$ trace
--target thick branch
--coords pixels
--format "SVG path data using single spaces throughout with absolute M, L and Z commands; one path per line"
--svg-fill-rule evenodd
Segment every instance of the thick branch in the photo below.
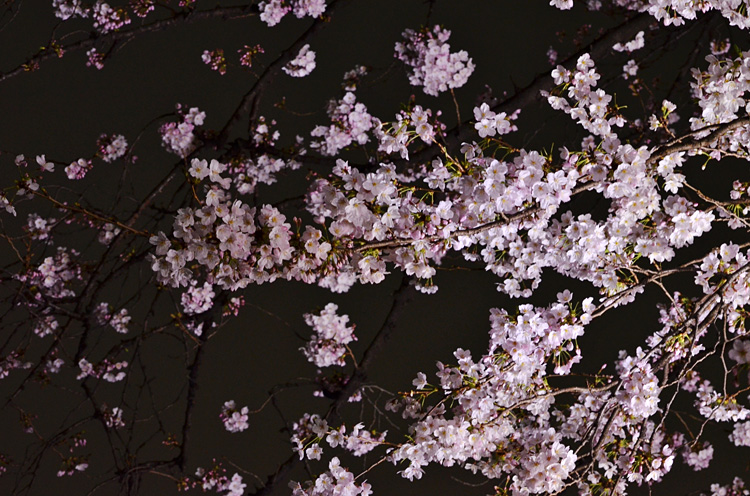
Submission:
M 503 215 L 501 219 L 472 228 L 461 229 L 452 233 L 447 237 L 436 235 L 417 240 L 411 239 L 394 239 L 376 242 L 367 243 L 355 249 L 355 251 L 360 253 L 368 250 L 375 249 L 393 248 L 410 245 L 416 242 L 422 242 L 426 241 L 431 242 L 443 241 L 461 236 L 470 236 L 482 233 L 494 228 L 506 225 L 512 222 L 522 220 L 530 217 L 544 210 L 541 206 L 535 206 L 508 216 Z M 594 188 L 597 184 L 592 182 L 581 186 L 573 190 L 572 196 Z
M 199 338 L 200 343 L 197 348 L 192 364 L 189 366 L 188 385 L 185 413 L 182 430 L 182 436 L 180 448 L 180 453 L 176 460 L 181 470 L 185 471 L 186 460 L 187 444 L 189 437 L 198 386 L 198 377 L 199 371 L 205 351 L 207 342 L 210 335 L 211 325 L 221 314 L 222 310 L 228 299 L 227 292 L 222 292 L 216 296 L 212 308 L 202 315 L 200 320 L 203 327 L 203 332 Z
M 671 154 L 693 150 L 698 150 L 709 147 L 724 135 L 750 124 L 750 115 L 724 124 L 713 125 L 687 134 L 657 147 L 647 162 L 648 165 L 653 165 L 661 159 Z M 699 139 L 693 139 L 695 135 L 702 133 L 710 129 L 714 130 L 708 135 Z

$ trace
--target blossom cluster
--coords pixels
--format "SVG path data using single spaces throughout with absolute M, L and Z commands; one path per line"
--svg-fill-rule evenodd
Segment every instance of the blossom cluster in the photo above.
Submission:
M 688 20 L 695 20 L 699 14 L 714 10 L 718 11 L 731 25 L 744 29 L 750 28 L 750 16 L 744 4 L 737 0 L 613 0 L 612 4 L 641 12 L 647 12 L 666 26 L 672 25 L 677 26 L 683 25 Z M 550 0 L 550 5 L 565 10 L 572 8 L 574 0 Z M 602 2 L 598 0 L 587 0 L 587 7 L 592 10 L 601 10 Z
M 378 151 L 383 152 L 388 155 L 398 153 L 405 160 L 409 160 L 409 146 L 419 138 L 423 143 L 431 144 L 436 141 L 436 137 L 441 135 L 445 129 L 445 125 L 433 117 L 432 110 L 417 105 L 412 108 L 400 111 L 396 116 L 396 121 L 392 123 L 383 123 L 378 119 L 374 119 L 374 134 L 378 141 Z
M 475 128 L 480 138 L 493 137 L 497 135 L 501 136 L 517 130 L 517 127 L 510 122 L 515 120 L 520 112 L 518 110 L 509 116 L 505 111 L 498 114 L 491 110 L 487 103 L 483 103 L 474 109 L 474 116 L 476 121 Z
M 88 17 L 89 13 L 89 8 L 84 6 L 82 0 L 52 0 L 52 5 L 55 10 L 55 16 L 63 20 L 67 20 L 74 17 Z
M 708 467 L 713 457 L 714 451 L 713 446 L 709 443 L 705 441 L 701 443 L 697 443 L 693 446 L 686 445 L 686 448 L 683 452 L 683 456 L 685 463 L 696 471 L 700 471 Z
M 234 401 L 231 400 L 224 403 L 220 417 L 226 430 L 232 433 L 242 432 L 249 427 L 248 420 L 248 407 L 244 406 L 238 410 Z
M 102 158 L 105 162 L 111 162 L 124 156 L 128 149 L 128 143 L 124 136 L 120 135 L 110 135 L 102 134 L 97 142 L 98 150 L 97 155 Z
M 331 100 L 328 105 L 327 113 L 332 122 L 329 126 L 316 126 L 311 133 L 312 138 L 321 138 L 310 143 L 310 148 L 317 151 L 326 156 L 336 156 L 338 152 L 354 143 L 364 146 L 370 139 L 368 132 L 375 128 L 377 122 L 368 111 L 364 103 L 358 101 L 355 93 L 357 81 L 367 73 L 364 67 L 359 67 L 347 73 L 344 78 L 346 92 L 342 98 Z
M 130 3 L 131 8 L 137 17 L 143 18 L 147 16 L 150 12 L 154 11 L 156 0 L 132 0 Z
M 635 37 L 631 40 L 625 43 L 617 43 L 613 45 L 613 50 L 620 52 L 626 52 L 630 53 L 640 49 L 644 47 L 645 45 L 644 31 L 639 31 Z
M 635 62 L 635 61 L 631 59 L 623 66 L 623 79 L 627 80 L 637 75 L 639 70 L 639 66 Z
M 226 74 L 227 66 L 226 60 L 223 49 L 218 49 L 210 51 L 205 49 L 201 57 L 202 61 L 207 65 L 209 65 L 211 69 L 218 72 L 222 75 Z
M 101 0 L 96 0 L 93 5 L 87 4 L 81 0 L 52 0 L 55 16 L 64 21 L 76 17 L 92 19 L 94 28 L 101 34 L 117 31 L 130 24 L 131 20 L 128 13 L 129 8 L 137 16 L 143 18 L 150 12 L 154 10 L 154 0 L 133 0 L 125 7 L 113 7 L 109 4 Z
M 73 180 L 79 180 L 83 179 L 93 166 L 90 160 L 81 158 L 66 166 L 65 171 L 68 179 Z
M 323 233 L 309 226 L 298 239 L 283 224 L 263 226 L 263 219 L 279 218 L 271 208 L 256 220 L 243 213 L 244 227 L 237 228 L 235 219 L 216 232 L 220 251 L 214 253 L 215 242 L 209 234 L 219 227 L 215 219 L 225 217 L 231 203 L 225 171 L 232 171 L 232 164 L 193 165 L 190 173 L 199 180 L 209 177 L 212 182 L 197 224 L 190 208 L 176 222 L 175 236 L 183 239 L 180 250 L 171 246 L 156 255 L 166 255 L 172 247 L 175 255 L 192 245 L 199 251 L 169 260 L 170 270 L 164 263 L 154 264 L 164 279 L 172 275 L 173 283 L 184 284 L 189 274 L 186 264 L 195 259 L 216 275 L 220 270 L 232 275 L 232 287 L 269 280 L 282 273 L 285 277 L 319 282 L 327 287 L 344 289 L 358 278 L 363 282 L 380 282 L 388 262 L 419 278 L 422 289 L 432 288 L 433 264 L 439 264 L 447 249 L 462 250 L 469 261 L 481 257 L 488 269 L 502 277 L 499 289 L 514 296 L 526 295 L 538 285 L 543 267 L 553 267 L 563 274 L 592 282 L 611 294 L 623 287 L 616 271 L 642 255 L 654 264 L 672 259 L 675 248 L 686 246 L 710 229 L 715 217 L 677 194 L 685 178 L 679 171 L 685 159 L 682 152 L 654 159 L 649 148 L 623 145 L 613 130 L 624 123 L 609 95 L 595 87 L 599 76 L 589 55 L 580 56 L 575 72 L 560 67 L 552 73 L 557 83 L 564 86 L 572 103 L 560 96 L 548 95 L 553 107 L 563 109 L 594 135 L 583 140 L 581 153 L 562 149 L 559 164 L 535 151 L 517 150 L 514 157 L 501 161 L 486 156 L 478 144 L 464 144 L 461 160 L 451 157 L 446 165 L 440 159 L 402 176 L 386 163 L 366 175 L 340 160 L 330 179 L 317 179 L 308 197 L 308 209 L 319 223 L 325 223 L 333 239 L 314 246 L 330 246 L 329 251 L 311 256 L 309 239 L 319 240 Z M 405 147 L 415 139 L 434 140 L 438 135 L 429 110 L 416 106 L 399 114 L 397 123 L 373 127 L 381 152 L 409 155 Z M 366 115 L 358 141 L 365 142 L 370 138 L 365 131 L 378 122 L 360 111 L 352 91 L 333 107 L 336 125 L 315 129 L 313 136 L 326 136 L 326 143 L 312 146 L 332 155 L 348 144 L 353 114 Z M 612 202 L 607 220 L 594 222 L 588 214 L 552 217 L 580 186 L 592 188 Z M 505 133 L 513 129 L 510 117 L 481 106 L 475 110 L 479 134 Z M 380 242 L 393 239 L 393 249 L 351 254 L 339 252 L 333 267 L 330 251 L 357 243 Z M 442 198 L 414 196 L 415 187 L 403 185 L 423 181 Z M 221 253 L 228 250 L 241 264 L 221 267 Z M 311 275 L 326 266 L 328 275 L 320 279 Z M 518 220 L 499 223 L 501 216 L 517 216 Z M 660 186 L 674 195 L 663 198 L 659 191 Z M 231 208 L 250 211 L 235 200 Z M 284 256 L 268 258 L 277 247 Z M 276 231 L 265 246 L 268 229 Z M 231 231 L 244 235 L 232 238 Z M 534 215 L 520 215 L 531 209 Z
M 309 75 L 316 67 L 315 57 L 316 55 L 314 51 L 310 50 L 309 44 L 305 44 L 300 50 L 296 56 L 285 65 L 281 69 L 290 76 L 300 78 Z
M 351 432 L 347 432 L 346 426 L 342 424 L 337 428 L 330 427 L 326 420 L 315 414 L 306 414 L 293 424 L 291 441 L 295 446 L 293 450 L 299 454 L 300 459 L 320 460 L 323 452 L 320 442 L 324 441 L 332 448 L 341 448 L 359 457 L 363 456 L 382 444 L 387 436 L 387 430 L 379 433 L 365 429 L 363 423 L 358 423 L 352 427 Z
M 0 380 L 8 377 L 10 371 L 20 369 L 20 370 L 29 369 L 34 366 L 33 362 L 20 360 L 23 357 L 20 352 L 12 351 L 5 356 L 0 358 Z
M 189 315 L 198 314 L 202 313 L 210 309 L 213 305 L 213 300 L 215 296 L 212 285 L 205 281 L 200 288 L 194 280 L 187 289 L 181 296 L 181 302 L 184 312 Z
M 318 367 L 326 367 L 334 365 L 343 366 L 345 362 L 345 357 L 348 352 L 347 345 L 356 339 L 353 326 L 347 326 L 349 319 L 348 315 L 337 315 L 338 306 L 330 302 L 319 314 L 305 314 L 304 318 L 307 325 L 313 328 L 314 334 L 305 346 L 301 350 L 310 362 L 314 363 Z
M 214 160 L 206 169 L 205 162 L 195 159 L 189 173 L 196 178 L 208 178 L 212 184 L 206 193 L 205 204 L 201 209 L 181 208 L 174 222 L 174 236 L 181 241 L 173 247 L 166 235 L 159 233 L 151 238 L 152 244 L 156 245 L 156 256 L 151 255 L 152 267 L 161 282 L 173 286 L 186 286 L 193 275 L 193 270 L 201 267 L 207 271 L 208 282 L 232 290 L 245 287 L 249 284 L 268 282 L 280 277 L 311 282 L 318 280 L 321 267 L 334 265 L 335 260 L 329 260 L 330 243 L 324 241 L 320 230 L 308 226 L 302 234 L 294 233 L 284 215 L 271 205 L 264 205 L 259 212 L 238 200 L 231 201 L 227 190 L 231 184 L 229 178 L 220 176 L 226 169 L 226 165 Z M 322 278 L 320 283 L 332 285 L 338 280 L 338 273 L 332 272 L 329 276 Z
M 729 358 L 741 365 L 750 364 L 750 340 L 738 340 L 733 342 L 733 348 L 728 353 Z
M 234 473 L 231 478 L 227 476 L 226 470 L 218 463 L 214 462 L 214 467 L 209 470 L 199 467 L 196 470 L 194 479 L 186 478 L 180 481 L 180 486 L 183 490 L 187 490 L 192 487 L 200 487 L 204 492 L 213 490 L 226 496 L 242 496 L 247 486 L 242 477 L 238 473 Z
M 111 429 L 117 429 L 125 427 L 125 423 L 122 419 L 123 410 L 118 407 L 114 407 L 110 410 L 105 407 L 102 412 L 105 423 L 106 426 Z
M 275 146 L 280 138 L 280 132 L 272 128 L 277 124 L 274 120 L 268 121 L 262 116 L 260 116 L 251 134 L 248 153 L 238 157 L 227 165 L 228 171 L 239 194 L 250 194 L 254 192 L 259 184 L 270 185 L 276 183 L 279 173 L 286 170 L 298 170 L 301 166 L 301 162 L 292 157 L 284 159 L 273 156 L 266 151 Z M 307 151 L 300 145 L 302 140 L 298 136 L 295 154 L 304 155 Z
M 252 65 L 253 59 L 256 55 L 264 53 L 264 49 L 259 45 L 255 44 L 257 45 L 252 46 L 246 45 L 241 49 L 237 50 L 240 56 L 240 65 L 250 68 Z
M 122 308 L 117 312 L 113 312 L 109 304 L 105 302 L 101 302 L 96 308 L 94 312 L 98 324 L 102 326 L 108 325 L 115 329 L 115 331 L 121 334 L 126 334 L 128 331 L 128 325 L 132 319 L 126 308 Z
M 60 372 L 61 368 L 65 363 L 63 359 L 52 356 L 45 364 L 45 374 L 56 374 Z
M 282 18 L 291 11 L 298 18 L 302 18 L 308 16 L 315 18 L 319 17 L 325 12 L 326 6 L 325 0 L 264 0 L 259 3 L 260 13 L 260 19 L 269 26 L 274 26 L 279 23 Z
M 708 126 L 730 122 L 738 118 L 739 114 L 747 113 L 747 98 L 746 94 L 750 88 L 750 51 L 745 51 L 735 58 L 720 58 L 714 55 L 710 55 L 705 58 L 710 65 L 704 72 L 697 69 L 692 70 L 694 81 L 692 85 L 693 96 L 697 99 L 701 109 L 701 115 L 690 119 L 691 129 L 700 130 Z M 719 155 L 723 152 L 747 156 L 750 149 L 750 129 L 745 125 L 722 135 L 713 146 L 716 150 L 712 156 Z M 705 131 L 697 136 L 707 135 L 709 131 Z
M 113 8 L 107 3 L 97 0 L 92 9 L 91 15 L 94 21 L 94 28 L 103 34 L 113 31 L 117 31 L 124 26 L 130 23 L 130 19 L 125 10 L 118 8 Z
M 722 243 L 717 249 L 713 250 L 702 259 L 694 280 L 703 290 L 704 294 L 710 294 L 714 293 L 722 279 L 738 271 L 747 264 L 750 253 L 741 251 L 739 245 L 732 243 Z M 730 287 L 730 294 L 733 298 L 731 308 L 735 311 L 748 303 L 744 288 L 747 283 L 747 279 L 743 272 L 738 272 L 739 276 Z M 730 320 L 734 322 L 738 314 L 733 314 Z M 735 332 L 735 325 L 730 325 L 731 332 Z
M 111 223 L 105 223 L 100 229 L 98 237 L 98 241 L 104 245 L 109 245 L 114 239 L 117 235 L 121 233 L 121 228 L 116 226 Z
M 652 419 L 660 413 L 658 402 L 661 388 L 655 372 L 664 362 L 662 350 L 678 353 L 672 360 L 683 360 L 691 357 L 663 344 L 674 342 L 665 330 L 650 338 L 648 351 L 638 348 L 633 356 L 622 351 L 616 364 L 617 376 L 602 376 L 601 387 L 584 388 L 571 394 L 574 400 L 555 405 L 557 394 L 547 374 L 553 366 L 555 374 L 567 375 L 581 356 L 576 343 L 595 308 L 590 297 L 580 306 L 573 303 L 570 292 L 558 293 L 558 302 L 545 308 L 521 305 L 516 316 L 501 310 L 492 310 L 489 353 L 476 362 L 468 351 L 456 350 L 457 365 L 438 364 L 438 386 L 430 385 L 425 374 L 419 373 L 413 383 L 415 388 L 386 407 L 393 411 L 403 410 L 403 417 L 416 419 L 409 429 L 409 441 L 392 448 L 392 442 L 385 444 L 385 437 L 369 438 L 368 443 L 389 446 L 387 459 L 406 467 L 399 473 L 410 480 L 421 478 L 426 464 L 457 465 L 495 479 L 505 479 L 512 494 L 559 492 L 570 483 L 566 480 L 581 463 L 587 467 L 585 477 L 576 476 L 581 492 L 592 492 L 608 486 L 623 492 L 629 483 L 651 483 L 659 480 L 671 469 L 678 449 L 686 464 L 699 471 L 709 466 L 714 448 L 706 441 L 687 442 L 680 432 L 668 437 L 662 423 Z M 294 427 L 293 441 L 300 456 L 319 461 L 322 455 L 321 441 L 325 439 L 333 449 L 347 441 L 344 428 L 333 429 L 319 416 L 306 414 Z M 746 418 L 749 412 L 730 397 L 722 397 L 693 372 L 683 389 L 698 391 L 697 409 L 707 418 L 737 422 Z M 679 328 L 671 323 L 699 310 L 675 306 L 662 310 L 662 318 L 672 337 L 679 337 Z M 304 485 L 293 483 L 293 490 L 315 495 L 329 488 L 325 474 Z M 738 445 L 750 444 L 750 422 L 737 423 L 730 439 Z M 601 441 L 590 453 L 576 453 L 570 448 L 592 434 Z M 439 395 L 433 406 L 425 401 L 433 395 Z M 579 459 L 584 454 L 590 461 Z
M 57 473 L 57 477 L 70 476 L 74 475 L 77 472 L 83 472 L 88 468 L 88 464 L 85 458 L 71 456 L 64 459 L 61 467 Z
M 292 481 L 288 484 L 292 491 L 292 496 L 336 496 L 340 495 L 357 496 L 370 496 L 372 493 L 370 484 L 365 481 L 357 485 L 353 474 L 341 465 L 338 457 L 333 457 L 328 465 L 329 470 L 319 475 L 315 481 L 308 481 L 304 487 L 298 482 Z
M 15 275 L 14 277 L 31 288 L 33 301 L 41 305 L 48 299 L 61 299 L 76 296 L 72 285 L 81 278 L 81 269 L 75 259 L 80 254 L 75 250 L 59 246 L 56 250 L 56 255 L 45 257 L 39 266 L 24 273 Z
M 86 51 L 87 60 L 86 65 L 88 67 L 92 67 L 98 70 L 102 70 L 104 67 L 105 54 L 101 53 L 96 48 L 92 48 Z
M 57 220 L 53 218 L 44 219 L 36 213 L 30 213 L 27 218 L 27 224 L 24 228 L 32 240 L 36 240 L 41 241 L 49 239 L 51 231 Z
M 597 85 L 600 76 L 595 68 L 595 64 L 588 53 L 578 58 L 575 71 L 571 71 L 559 65 L 552 74 L 556 84 L 567 88 L 567 94 L 574 102 L 573 106 L 565 97 L 549 95 L 547 100 L 553 108 L 566 112 L 584 128 L 591 133 L 602 138 L 615 138 L 612 126 L 622 127 L 625 123 L 624 118 L 611 108 L 612 96 L 601 89 L 594 89 Z
M 710 489 L 711 491 L 710 496 L 745 496 L 750 495 L 750 490 L 746 489 L 744 481 L 740 477 L 735 477 L 731 484 L 723 485 L 716 483 L 711 485 Z
M 180 122 L 170 122 L 166 123 L 160 127 L 159 132 L 162 138 L 162 144 L 168 151 L 177 155 L 183 158 L 187 157 L 195 148 L 196 144 L 195 128 L 203 125 L 205 117 L 205 113 L 194 107 L 185 112 L 179 104 L 176 108 L 181 119 Z
M 33 330 L 34 334 L 41 338 L 46 336 L 55 334 L 59 327 L 59 323 L 58 322 L 53 315 L 43 315 L 36 319 L 34 323 Z
M 426 94 L 436 96 L 441 92 L 463 86 L 473 72 L 475 67 L 471 59 L 466 51 L 450 52 L 450 46 L 447 42 L 450 37 L 451 32 L 436 25 L 431 30 L 426 28 L 420 31 L 408 29 L 401 34 L 406 41 L 395 43 L 395 56 L 409 67 L 409 82 L 415 86 L 422 86 Z
M 512 474 L 514 491 L 527 490 L 531 493 L 560 491 L 569 472 L 574 468 L 577 457 L 573 451 L 561 441 L 566 433 L 547 426 L 555 398 L 548 393 L 545 378 L 548 364 L 554 365 L 555 373 L 567 374 L 573 364 L 580 360 L 580 352 L 574 344 L 575 339 L 583 334 L 582 315 L 571 314 L 570 294 L 560 294 L 559 302 L 548 308 L 535 308 L 530 305 L 522 305 L 518 316 L 514 317 L 501 310 L 493 309 L 491 315 L 490 348 L 488 354 L 478 361 L 473 360 L 470 352 L 459 348 L 454 354 L 458 361 L 456 367 L 438 363 L 438 387 L 427 384 L 425 376 L 421 373 L 413 383 L 418 389 L 391 405 L 390 409 L 403 408 L 403 415 L 420 419 L 409 428 L 414 442 L 405 443 L 389 455 L 394 463 L 409 463 L 401 473 L 407 479 L 421 478 L 424 466 L 433 463 L 449 466 L 458 465 L 493 478 L 501 478 L 503 473 Z M 435 406 L 421 405 L 418 398 L 431 396 L 441 390 L 456 406 L 450 412 L 441 401 Z M 535 419 L 521 422 L 520 418 Z
M 620 354 L 620 359 L 617 363 L 617 371 L 621 381 L 621 386 L 616 393 L 616 397 L 627 413 L 637 418 L 649 418 L 658 411 L 659 394 L 661 390 L 651 362 L 644 351 L 639 346 L 636 351 L 636 357 L 629 356 L 622 350 Z
M 96 364 L 93 364 L 84 358 L 79 360 L 78 365 L 80 372 L 76 378 L 78 381 L 87 377 L 101 378 L 111 383 L 119 382 L 126 378 L 126 373 L 123 369 L 127 368 L 128 361 L 112 362 L 106 359 Z
M 739 402 L 736 397 L 729 397 L 718 391 L 717 392 L 708 380 L 704 380 L 699 383 L 697 390 L 695 405 L 699 413 L 705 418 L 720 422 L 736 422 L 747 419 L 750 415 L 750 410 Z
M 734 425 L 733 432 L 729 435 L 729 440 L 737 446 L 750 446 L 750 421 L 746 421 L 748 422 L 737 423 Z
M 747 9 L 740 9 L 737 0 L 710 0 L 706 1 L 664 0 L 649 0 L 647 10 L 652 15 L 658 20 L 662 21 L 665 26 L 673 25 L 678 26 L 684 24 L 685 20 L 690 20 L 695 19 L 698 13 L 705 12 L 712 10 L 717 10 L 728 20 L 730 25 L 745 29 L 750 28 L 750 17 L 748 16 Z

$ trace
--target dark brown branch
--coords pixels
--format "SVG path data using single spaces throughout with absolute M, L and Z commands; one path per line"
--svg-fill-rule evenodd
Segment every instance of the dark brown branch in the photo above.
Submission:
M 454 238 L 458 236 L 469 236 L 482 233 L 491 229 L 505 225 L 515 221 L 526 219 L 544 210 L 541 206 L 535 206 L 508 216 L 502 216 L 502 218 L 482 225 L 477 227 L 458 230 L 452 233 L 447 237 L 443 237 L 438 235 L 432 236 L 418 240 L 408 239 L 396 239 L 367 243 L 355 249 L 356 252 L 362 252 L 373 249 L 393 248 L 410 245 L 414 243 L 427 241 L 432 242 L 443 241 Z M 592 182 L 583 185 L 573 190 L 572 195 L 576 195 L 580 193 L 594 188 L 598 184 Z
M 327 5 L 325 16 L 315 20 L 311 26 L 301 35 L 266 68 L 252 87 L 244 96 L 216 140 L 215 145 L 218 149 L 225 143 L 232 128 L 237 124 L 244 114 L 250 111 L 254 113 L 258 107 L 258 100 L 265 89 L 273 80 L 282 68 L 298 54 L 300 50 L 308 41 L 314 35 L 328 23 L 336 7 L 340 4 L 340 0 L 335 0 Z M 255 118 L 252 114 L 251 120 Z
M 750 117 L 745 117 L 736 119 L 728 123 L 709 126 L 677 138 L 656 148 L 646 163 L 651 166 L 661 159 L 671 154 L 676 153 L 707 148 L 714 143 L 724 135 L 750 124 Z M 694 136 L 710 129 L 714 130 L 708 135 L 699 139 L 693 139 Z
M 360 389 L 367 379 L 367 371 L 389 339 L 396 327 L 397 323 L 403 312 L 417 292 L 408 278 L 404 278 L 400 286 L 394 294 L 390 311 L 379 331 L 373 339 L 364 353 L 358 367 L 345 386 L 339 391 L 331 404 L 325 417 L 330 424 L 339 421 L 339 410 L 347 403 L 349 398 Z M 300 462 L 299 455 L 295 453 L 282 463 L 274 473 L 269 475 L 264 485 L 254 492 L 250 493 L 250 496 L 265 496 L 274 490 L 277 484 L 285 480 L 286 475 Z
M 228 300 L 228 294 L 223 291 L 216 296 L 212 308 L 202 315 L 200 320 L 203 327 L 203 332 L 199 338 L 200 343 L 197 347 L 193 360 L 189 367 L 188 384 L 185 412 L 182 429 L 182 437 L 180 447 L 180 452 L 177 457 L 176 461 L 182 471 L 184 471 L 187 459 L 186 455 L 192 419 L 198 386 L 198 376 L 203 356 L 205 352 L 207 342 L 210 335 L 211 325 L 221 313 Z
M 645 29 L 656 21 L 647 13 L 641 13 L 625 21 L 618 26 L 606 32 L 574 54 L 562 61 L 561 65 L 569 68 L 574 67 L 579 57 L 585 53 L 589 53 L 594 61 L 602 58 L 610 52 L 612 46 L 616 43 L 623 43 L 630 40 L 640 31 Z M 529 84 L 494 106 L 492 110 L 497 113 L 502 112 L 511 113 L 518 109 L 526 108 L 540 100 L 540 92 L 554 89 L 554 83 L 549 73 L 545 72 L 539 75 Z M 472 140 L 476 135 L 476 130 L 467 121 L 447 133 L 446 144 L 447 148 L 457 148 L 463 142 Z M 412 155 L 411 163 L 427 163 L 436 155 L 434 147 L 430 147 Z
M 89 38 L 59 47 L 65 52 L 79 51 L 92 48 L 102 43 L 123 44 L 142 34 L 164 30 L 180 24 L 189 23 L 217 17 L 229 17 L 247 15 L 256 15 L 258 6 L 251 5 L 249 6 L 219 7 L 209 10 L 184 12 L 167 19 L 163 19 L 127 30 L 116 31 L 105 34 L 91 33 Z M 5 73 L 0 73 L 0 82 L 17 75 L 29 71 L 28 66 L 37 66 L 42 62 L 59 57 L 53 49 L 46 49 L 33 56 L 25 63 Z
M 367 371 L 372 365 L 380 351 L 384 348 L 397 326 L 398 321 L 405 310 L 416 294 L 416 290 L 409 277 L 404 277 L 400 286 L 393 295 L 392 304 L 387 317 L 380 329 L 365 351 L 358 367 L 345 386 L 341 391 L 339 396 L 329 409 L 327 417 L 330 422 L 337 419 L 339 410 L 348 400 L 350 396 L 357 392 L 367 379 Z

